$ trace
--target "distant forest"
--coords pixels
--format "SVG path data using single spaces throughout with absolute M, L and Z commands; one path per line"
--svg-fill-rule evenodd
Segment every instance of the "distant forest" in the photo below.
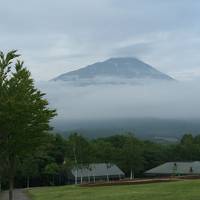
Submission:
M 65 138 L 59 134 L 55 134 L 49 133 L 44 141 L 43 145 L 38 148 L 31 156 L 20 158 L 17 163 L 16 172 L 16 180 L 15 187 L 26 187 L 54 185 L 63 185 L 68 183 L 68 173 L 70 169 L 77 165 L 87 166 L 90 163 L 112 163 L 117 164 L 125 173 L 128 178 L 130 174 L 132 170 L 135 177 L 144 177 L 143 172 L 149 169 L 168 161 L 190 161 L 199 160 L 200 156 L 200 135 L 196 136 L 189 134 L 184 135 L 180 141 L 176 143 L 158 143 L 146 140 L 137 139 L 133 134 L 127 133 L 129 134 L 116 135 L 103 138 L 89 139 L 79 134 L 75 133 L 66 138 Z M 2 188 L 8 188 L 8 183 L 6 170 L 1 169 L 1 176 Z
M 87 120 L 75 120 L 73 121 L 67 120 L 56 119 L 53 121 L 52 126 L 55 127 L 55 131 L 61 133 L 66 136 L 70 135 L 73 132 L 77 132 L 81 133 L 85 136 L 95 138 L 101 137 L 105 137 L 113 135 L 120 133 L 130 132 L 135 134 L 135 136 L 139 138 L 152 140 L 158 138 L 156 137 L 161 137 L 167 141 L 172 139 L 175 141 L 179 140 L 186 133 L 193 133 L 193 135 L 198 135 L 200 132 L 200 126 L 199 119 L 170 119 L 148 118 L 125 118 L 121 119 Z

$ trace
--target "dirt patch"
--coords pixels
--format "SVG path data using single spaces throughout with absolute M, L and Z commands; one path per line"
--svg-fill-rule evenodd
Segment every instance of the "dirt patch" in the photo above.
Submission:
M 161 178 L 163 179 L 159 178 L 161 179 L 145 179 L 129 180 L 122 180 L 118 181 L 104 182 L 88 183 L 82 184 L 79 186 L 84 187 L 88 187 L 105 186 L 122 185 L 130 185 L 147 184 L 151 183 L 168 182 L 178 181 L 181 179 L 177 178 Z

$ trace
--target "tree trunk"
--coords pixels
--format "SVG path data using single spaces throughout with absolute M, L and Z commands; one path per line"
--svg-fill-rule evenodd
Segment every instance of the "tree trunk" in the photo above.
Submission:
M 94 183 L 96 182 L 95 177 L 95 175 L 93 175 L 93 179 Z
M 131 168 L 130 179 L 131 181 L 133 178 L 133 172 Z
M 77 185 L 77 182 L 78 172 L 76 168 L 75 179 L 75 185 Z
M 62 185 L 62 176 L 63 175 L 59 174 L 59 185 Z
M 10 175 L 9 180 L 9 200 L 13 200 L 13 196 L 14 184 L 14 177 L 11 173 Z
M 109 180 L 108 169 L 107 170 L 107 182 L 109 182 Z
M 88 181 L 90 184 L 90 176 L 88 174 Z
M 109 182 L 109 177 L 107 173 L 107 182 Z
M 54 187 L 55 185 L 55 178 L 53 174 L 52 179 L 52 183 Z
M 31 187 L 30 186 L 30 178 L 31 177 L 27 176 L 27 188 Z
M 14 190 L 14 185 L 15 169 L 15 158 L 14 156 L 10 156 L 9 161 L 9 200 L 14 200 L 13 192 Z
M 2 186 L 1 175 L 0 178 L 0 193 L 2 190 Z
M 83 181 L 83 179 L 82 174 L 81 176 L 81 185 Z

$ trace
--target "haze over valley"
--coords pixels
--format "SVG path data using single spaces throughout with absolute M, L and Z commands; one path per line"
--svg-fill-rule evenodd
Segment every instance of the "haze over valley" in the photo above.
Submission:
M 200 132 L 200 127 L 199 123 L 200 115 L 197 109 L 200 101 L 199 88 L 198 81 L 179 81 L 159 71 L 155 68 L 145 63 L 138 59 L 130 57 L 121 57 L 117 58 L 113 58 L 84 67 L 78 70 L 63 74 L 47 82 L 42 82 L 38 83 L 41 89 L 46 92 L 52 107 L 56 107 L 58 111 L 58 115 L 53 123 L 56 130 L 60 131 L 64 134 L 68 134 L 75 131 L 91 137 L 103 136 L 127 132 L 132 132 L 141 137 L 155 138 L 159 137 L 172 138 L 178 138 L 185 133 L 190 132 L 196 134 Z

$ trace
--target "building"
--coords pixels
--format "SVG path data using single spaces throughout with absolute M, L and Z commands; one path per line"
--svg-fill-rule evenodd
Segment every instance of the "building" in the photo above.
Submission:
M 84 166 L 79 166 L 72 169 L 69 177 L 71 182 L 77 183 L 90 182 L 94 182 L 102 180 L 102 181 L 117 180 L 124 178 L 125 176 L 124 172 L 117 166 L 115 164 L 97 163 L 93 163 L 95 164 L 91 164 Z
M 192 162 L 168 162 L 156 167 L 145 172 L 146 175 L 157 176 L 161 176 L 178 175 L 200 175 L 200 161 L 196 161 Z

